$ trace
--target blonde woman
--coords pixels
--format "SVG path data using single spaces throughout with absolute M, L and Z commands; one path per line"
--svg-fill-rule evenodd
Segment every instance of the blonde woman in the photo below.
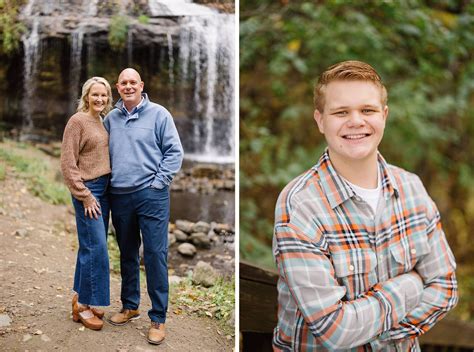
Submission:
M 109 217 L 109 207 L 107 189 L 111 170 L 110 166 L 108 142 L 108 134 L 103 125 L 102 118 L 112 109 L 112 97 L 110 84 L 103 77 L 91 77 L 83 86 L 76 114 L 71 117 L 66 125 L 63 137 L 61 157 L 61 169 L 65 182 L 71 193 L 76 215 L 76 221 L 79 244 L 74 281 L 74 295 L 72 301 L 73 320 L 81 323 L 89 329 L 100 330 L 103 325 L 103 311 L 96 307 L 101 306 L 106 306 L 110 305 L 109 280 L 109 262 L 107 248 L 107 236 Z

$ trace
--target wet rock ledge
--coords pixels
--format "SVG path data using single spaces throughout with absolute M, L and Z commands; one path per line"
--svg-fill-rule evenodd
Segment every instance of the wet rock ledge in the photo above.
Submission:
M 203 193 L 208 194 L 218 190 L 223 191 L 234 191 L 235 187 L 235 173 L 233 165 L 205 164 L 197 164 L 199 165 L 188 166 L 184 165 L 182 170 L 175 177 L 171 186 L 171 190 L 176 191 L 180 191 L 194 193 Z
M 195 223 L 185 220 L 176 220 L 175 224 L 170 224 L 168 237 L 170 246 L 176 243 L 182 243 L 177 247 L 177 251 L 183 256 L 188 257 L 194 257 L 198 248 L 206 249 L 210 249 L 212 245 L 224 245 L 228 248 L 233 250 L 235 233 L 234 229 L 229 224 L 221 224 L 213 222 L 209 223 L 201 221 Z

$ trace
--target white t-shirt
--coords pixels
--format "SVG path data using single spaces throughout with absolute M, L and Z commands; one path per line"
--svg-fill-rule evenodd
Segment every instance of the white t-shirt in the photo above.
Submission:
M 380 176 L 380 172 L 378 169 L 377 184 L 377 188 L 371 189 L 363 188 L 352 183 L 346 180 L 345 181 L 350 185 L 354 192 L 366 202 L 372 208 L 374 215 L 376 212 L 378 201 L 382 193 L 382 186 Z

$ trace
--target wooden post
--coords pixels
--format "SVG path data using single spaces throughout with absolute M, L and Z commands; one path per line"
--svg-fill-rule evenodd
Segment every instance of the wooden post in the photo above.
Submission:
M 276 325 L 277 319 L 277 293 L 276 286 L 278 278 L 278 274 L 274 272 L 257 267 L 245 261 L 240 261 L 240 327 L 241 331 L 264 333 L 271 333 Z

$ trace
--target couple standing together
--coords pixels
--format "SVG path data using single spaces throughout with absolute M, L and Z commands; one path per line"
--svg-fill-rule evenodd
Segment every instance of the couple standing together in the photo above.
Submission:
M 133 319 L 139 318 L 140 288 L 139 247 L 142 233 L 147 287 L 152 306 L 148 313 L 151 323 L 147 339 L 151 344 L 160 344 L 165 339 L 165 324 L 168 301 L 168 273 L 167 268 L 169 205 L 169 186 L 174 176 L 180 169 L 183 157 L 183 149 L 171 114 L 163 107 L 150 101 L 143 91 L 144 85 L 137 70 L 127 68 L 120 73 L 116 87 L 121 98 L 112 109 L 112 96 L 110 84 L 103 77 L 93 77 L 84 83 L 77 110 L 67 123 L 62 141 L 61 168 L 66 184 L 71 192 L 76 218 L 79 246 L 74 279 L 74 295 L 72 301 L 73 320 L 80 322 L 88 328 L 98 330 L 102 329 L 104 312 L 97 307 L 110 306 L 110 287 L 107 237 L 110 209 L 120 251 L 121 287 L 122 310 L 110 317 L 109 322 L 114 325 L 122 325 Z

